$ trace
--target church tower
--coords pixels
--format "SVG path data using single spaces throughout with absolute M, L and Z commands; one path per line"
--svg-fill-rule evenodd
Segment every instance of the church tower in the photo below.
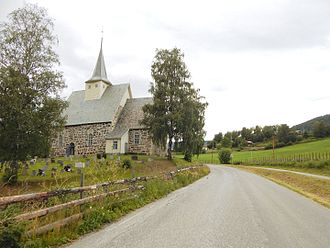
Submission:
M 85 82 L 85 101 L 89 100 L 93 100 L 100 99 L 105 91 L 107 87 L 111 87 L 111 82 L 108 80 L 106 70 L 103 54 L 102 47 L 103 39 L 101 42 L 101 46 L 99 54 L 96 65 L 93 72 L 92 76 L 89 80 Z

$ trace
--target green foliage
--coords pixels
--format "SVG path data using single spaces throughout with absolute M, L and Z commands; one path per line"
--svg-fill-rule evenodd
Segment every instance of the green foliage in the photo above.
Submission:
M 231 148 L 232 146 L 231 133 L 228 132 L 224 137 L 221 143 L 221 147 L 227 148 Z
M 229 149 L 222 149 L 219 151 L 219 155 L 218 153 L 220 163 L 225 164 L 229 164 L 231 160 L 231 150 Z
M 3 178 L 2 176 L 2 181 L 6 184 L 11 185 L 15 185 L 17 183 L 18 177 L 18 171 L 19 167 L 17 161 L 12 161 L 10 166 L 5 166 L 4 173 Z
M 195 90 L 190 80 L 190 74 L 183 60 L 184 56 L 179 49 L 175 48 L 171 50 L 165 49 L 157 50 L 152 66 L 151 72 L 154 82 L 149 90 L 153 97 L 153 104 L 146 105 L 143 109 L 145 114 L 142 123 L 148 128 L 154 143 L 165 148 L 168 140 L 168 158 L 172 160 L 172 151 L 173 141 L 181 141 L 183 152 L 199 153 L 202 147 L 205 133 L 203 130 L 204 122 L 204 114 L 207 104 L 203 102 L 203 97 L 199 96 L 199 90 Z
M 131 160 L 128 159 L 124 159 L 123 162 L 122 167 L 126 169 L 128 169 L 132 167 Z
M 188 152 L 187 151 L 184 155 L 184 160 L 189 161 L 187 162 L 192 162 L 192 153 Z
M 57 44 L 57 38 L 52 34 L 53 28 L 53 22 L 47 15 L 47 11 L 44 9 L 32 4 L 27 4 L 25 7 L 14 11 L 9 15 L 9 21 L 1 24 L 0 29 L 0 160 L 12 161 L 23 160 L 29 155 L 33 156 L 35 155 L 44 156 L 48 155 L 51 141 L 57 132 L 63 127 L 65 119 L 61 115 L 67 103 L 59 97 L 59 91 L 65 87 L 62 74 L 53 68 L 59 64 L 58 57 L 52 47 Z
M 0 225 L 0 247 L 9 248 L 19 248 L 21 247 L 20 242 L 22 237 L 23 231 L 23 227 L 15 224 L 6 224 L 8 225 L 1 227 Z

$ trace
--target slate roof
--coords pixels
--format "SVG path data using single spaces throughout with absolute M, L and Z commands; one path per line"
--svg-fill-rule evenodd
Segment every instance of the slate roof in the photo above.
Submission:
M 100 99 L 91 100 L 85 101 L 85 91 L 73 91 L 68 100 L 69 104 L 68 108 L 64 111 L 64 115 L 67 115 L 67 121 L 66 126 L 75 125 L 95 123 L 112 122 L 117 110 L 124 95 L 127 90 L 129 90 L 129 84 L 120 84 L 108 86 Z
M 96 65 L 93 72 L 92 76 L 87 82 L 86 80 L 87 84 L 89 82 L 100 81 L 100 80 L 105 82 L 109 84 L 111 84 L 107 77 L 106 69 L 103 54 L 102 48 L 102 44 L 101 42 L 101 46 L 99 54 Z
M 152 103 L 152 98 L 131 98 L 133 99 L 128 99 L 120 115 L 115 128 L 115 129 L 105 137 L 108 139 L 119 138 L 130 129 L 134 129 L 143 128 L 143 126 L 139 123 L 143 118 L 144 114 L 142 109 L 144 105 Z

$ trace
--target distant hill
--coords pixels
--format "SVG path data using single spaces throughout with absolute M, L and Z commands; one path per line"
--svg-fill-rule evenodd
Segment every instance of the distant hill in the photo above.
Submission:
M 300 124 L 296 125 L 292 127 L 293 129 L 298 130 L 304 131 L 311 132 L 314 124 L 316 122 L 323 122 L 328 125 L 330 125 L 330 114 L 322 116 L 320 116 L 312 119 Z

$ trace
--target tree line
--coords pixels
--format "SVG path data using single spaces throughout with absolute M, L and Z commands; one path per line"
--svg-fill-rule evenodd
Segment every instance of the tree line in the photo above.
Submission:
M 290 145 L 308 138 L 319 138 L 330 137 L 330 125 L 324 122 L 315 122 L 313 126 L 312 131 L 308 132 L 304 130 L 299 130 L 291 128 L 286 124 L 266 126 L 257 126 L 250 128 L 243 127 L 241 130 L 237 131 L 226 132 L 224 135 L 221 131 L 215 135 L 212 141 L 209 141 L 207 145 L 209 149 L 216 148 L 235 148 L 240 149 L 244 147 L 250 146 L 256 143 L 265 143 L 265 149 L 271 149 L 273 146 L 273 139 L 276 147 L 282 147 L 288 145 Z

